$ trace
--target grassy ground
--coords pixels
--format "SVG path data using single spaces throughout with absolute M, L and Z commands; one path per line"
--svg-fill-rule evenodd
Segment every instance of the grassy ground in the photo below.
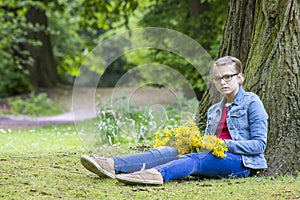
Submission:
M 244 199 L 300 199 L 300 178 L 288 176 L 264 177 L 254 177 L 242 179 L 206 179 L 202 180 L 193 178 L 167 183 L 162 186 L 130 186 L 119 183 L 115 180 L 109 179 L 101 179 L 84 169 L 80 164 L 79 159 L 82 154 L 89 154 L 84 148 L 73 126 L 54 126 L 48 127 L 19 131 L 15 130 L 0 130 L 0 199 L 144 199 Z M 100 154 L 107 156 L 112 155 L 123 155 L 129 153 L 137 153 L 138 151 L 128 146 L 121 146 L 107 147 L 100 149 Z

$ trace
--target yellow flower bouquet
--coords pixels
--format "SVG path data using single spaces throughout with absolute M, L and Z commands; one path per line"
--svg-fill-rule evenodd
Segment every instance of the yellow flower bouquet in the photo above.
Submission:
M 207 150 L 211 150 L 213 155 L 221 158 L 225 158 L 225 153 L 228 149 L 224 141 L 218 138 L 214 135 L 203 135 L 198 129 L 196 125 L 193 121 L 188 121 L 186 124 L 170 130 L 163 129 L 162 131 L 157 131 L 155 134 L 155 143 L 154 148 L 161 146 L 172 146 L 176 147 L 180 155 L 195 152 L 199 152 Z

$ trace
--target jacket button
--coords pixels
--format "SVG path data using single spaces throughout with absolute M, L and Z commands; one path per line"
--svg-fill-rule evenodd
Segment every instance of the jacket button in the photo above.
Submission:
M 235 128 L 232 126 L 230 126 L 230 130 L 233 130 Z
M 236 135 L 235 140 L 238 140 L 238 136 L 237 137 Z

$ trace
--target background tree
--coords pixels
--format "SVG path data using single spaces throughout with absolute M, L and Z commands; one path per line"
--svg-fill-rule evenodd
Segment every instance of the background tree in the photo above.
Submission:
M 238 1 L 230 0 L 226 24 L 223 33 L 223 40 L 219 52 L 219 56 L 230 55 L 240 58 L 244 65 L 244 72 L 246 79 L 245 88 L 259 95 L 262 100 L 269 115 L 269 122 L 268 145 L 266 152 L 269 167 L 266 174 L 287 173 L 298 173 L 300 166 L 300 157 L 298 151 L 300 144 L 300 116 L 299 112 L 300 106 L 300 96 L 299 91 L 300 79 L 299 75 L 300 57 L 300 2 L 295 0 L 286 0 L 274 1 L 270 0 L 260 1 L 254 1 L 250 0 L 242 1 Z M 200 128 L 203 128 L 205 124 L 205 112 L 211 103 L 209 93 L 207 93 L 200 105 L 197 118 Z
M 27 29 L 26 39 L 24 42 L 19 44 L 23 50 L 28 51 L 29 55 L 34 61 L 31 65 L 23 66 L 28 69 L 29 73 L 29 79 L 32 85 L 36 88 L 40 87 L 47 88 L 52 88 L 56 86 L 61 82 L 61 80 L 57 72 L 56 65 L 53 53 L 53 49 L 51 41 L 50 34 L 46 31 L 48 28 L 48 21 L 45 10 L 39 5 L 38 4 L 34 5 L 28 5 L 27 11 L 25 15 L 27 23 L 32 25 L 35 29 Z M 41 45 L 36 45 L 25 42 L 28 40 L 32 40 L 39 41 Z
M 109 29 L 113 29 L 119 26 L 126 26 L 128 22 L 128 16 L 134 11 L 137 4 L 136 1 L 130 0 L 123 1 L 111 0 L 100 1 L 88 0 L 37 1 L 27 0 L 23 1 L 15 0 L 0 0 L 0 20 L 1 24 L 0 29 L 0 57 L 3 62 L 0 65 L 0 75 L 6 79 L 0 79 L 0 97 L 8 96 L 25 92 L 42 87 L 53 87 L 65 80 L 72 81 L 72 78 L 77 75 L 79 67 L 87 53 L 98 44 L 100 35 Z

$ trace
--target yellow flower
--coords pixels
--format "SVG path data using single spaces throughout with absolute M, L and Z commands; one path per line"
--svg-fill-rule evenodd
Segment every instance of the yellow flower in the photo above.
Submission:
M 226 157 L 225 152 L 228 150 L 224 141 L 218 138 L 214 135 L 210 135 L 202 136 L 196 125 L 193 121 L 188 121 L 186 124 L 170 130 L 165 129 L 161 131 L 157 131 L 155 135 L 155 143 L 154 148 L 166 145 L 175 146 L 179 152 L 179 156 L 183 154 L 194 152 L 199 152 L 205 150 L 211 150 L 213 155 L 222 158 Z
M 164 146 L 165 145 L 169 142 L 173 135 L 172 136 L 172 131 L 164 130 L 161 132 L 162 131 L 157 131 L 155 134 L 155 141 L 154 148 L 156 148 L 160 146 Z

